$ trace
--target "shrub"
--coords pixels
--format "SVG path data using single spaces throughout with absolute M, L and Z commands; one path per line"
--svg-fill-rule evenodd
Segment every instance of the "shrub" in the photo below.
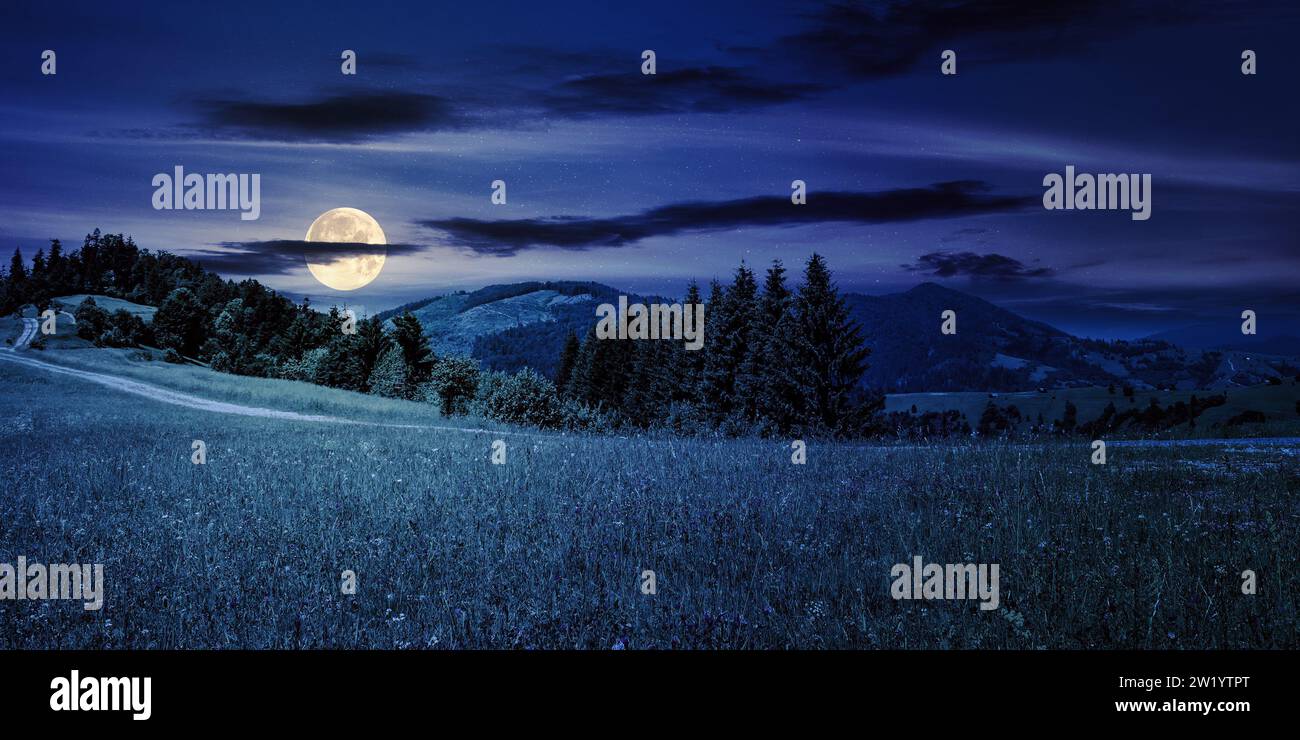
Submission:
M 370 393 L 390 398 L 407 398 L 411 395 L 407 383 L 408 369 L 401 347 L 393 345 L 381 355 L 370 375 Z
M 425 400 L 437 404 L 443 417 L 467 413 L 479 387 L 480 373 L 478 362 L 472 358 L 459 356 L 446 356 L 438 359 L 432 368 L 428 382 L 423 385 L 422 389 Z
M 300 358 L 285 360 L 278 368 L 275 374 L 282 379 L 295 380 L 307 382 L 313 382 L 321 363 L 327 352 L 325 347 L 305 351 Z
M 74 317 L 77 327 L 77 335 L 82 338 L 99 344 L 99 339 L 109 325 L 109 315 L 105 310 L 99 307 L 93 297 L 87 296 L 74 311 Z
M 98 306 L 93 297 L 86 297 L 73 313 L 77 326 L 77 335 L 101 347 L 135 347 L 152 339 L 150 330 L 141 318 L 123 309 L 119 309 L 111 314 Z
M 94 340 L 97 346 L 112 347 L 133 347 L 143 343 L 148 337 L 148 332 L 146 326 L 140 318 L 124 310 L 119 310 L 108 316 L 108 324 Z
M 553 382 L 528 367 L 512 375 L 498 372 L 483 373 L 480 378 L 479 391 L 475 400 L 476 411 L 485 418 L 512 424 L 529 425 L 544 428 L 559 428 L 564 422 L 563 408 Z
M 696 405 L 687 401 L 674 401 L 669 404 L 664 420 L 664 425 L 675 433 L 687 436 L 697 435 L 709 427 L 708 420 L 703 410 Z
M 565 399 L 561 401 L 560 411 L 562 428 L 573 431 L 608 432 L 615 430 L 620 426 L 617 415 L 590 407 L 572 399 Z

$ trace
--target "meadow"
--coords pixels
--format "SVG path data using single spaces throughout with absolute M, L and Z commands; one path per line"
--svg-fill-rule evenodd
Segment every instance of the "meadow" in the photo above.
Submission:
M 1071 648 L 1263 648 L 1299 645 L 1300 458 L 1293 447 L 1112 447 L 1107 465 L 1091 465 L 1087 441 L 886 446 L 809 443 L 807 465 L 792 465 L 788 442 L 544 435 L 507 439 L 507 464 L 490 463 L 492 437 L 449 430 L 363 427 L 221 415 L 161 404 L 9 363 L 0 364 L 0 562 L 103 562 L 106 580 L 104 609 L 84 612 L 79 602 L 0 601 L 0 648 Z M 982 612 L 975 601 L 896 601 L 890 597 L 890 568 L 919 554 L 929 562 L 1000 563 L 1001 608 Z M 264 380 L 216 376 L 219 383 L 248 384 L 247 397 L 275 401 Z M 351 396 L 361 412 L 372 399 L 338 391 L 334 410 L 343 414 Z M 91 349 L 75 362 L 123 363 L 118 355 Z M 207 464 L 190 463 L 193 439 L 207 442 Z M 357 573 L 357 594 L 341 594 L 341 572 Z M 642 570 L 656 572 L 657 594 L 640 592 Z M 1258 575 L 1258 593 L 1243 595 L 1241 572 Z
M 85 299 L 93 298 L 98 306 L 110 314 L 118 310 L 124 310 L 131 314 L 139 316 L 146 321 L 151 321 L 157 309 L 155 307 L 99 294 L 75 294 L 53 298 L 51 302 L 58 309 L 73 314 Z

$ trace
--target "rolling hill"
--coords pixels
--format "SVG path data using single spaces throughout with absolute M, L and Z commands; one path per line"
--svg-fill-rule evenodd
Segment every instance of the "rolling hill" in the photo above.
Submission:
M 409 310 L 421 322 L 436 353 L 471 355 L 488 368 L 513 372 L 527 365 L 548 376 L 554 377 L 564 342 L 570 331 L 582 337 L 595 322 L 595 306 L 607 302 L 615 303 L 623 293 L 612 287 L 595 282 L 547 281 L 488 286 L 473 292 L 459 292 L 422 300 L 378 314 L 379 319 L 388 323 L 392 317 Z M 661 301 L 666 299 L 628 294 L 632 300 Z
M 872 351 L 863 383 L 889 393 L 980 391 L 1011 391 L 1129 385 L 1137 389 L 1217 389 L 1255 385 L 1300 374 L 1300 362 L 1294 355 L 1272 355 L 1246 349 L 1189 349 L 1163 340 L 1107 341 L 1079 338 L 1040 322 L 1030 320 L 975 296 L 927 282 L 905 292 L 878 296 L 847 293 L 844 299 Z M 438 353 L 470 354 L 487 368 L 511 371 L 527 365 L 553 377 L 565 337 L 572 331 L 582 337 L 595 322 L 595 306 L 618 300 L 618 289 L 594 282 L 555 281 L 498 285 L 421 300 L 378 315 L 384 320 L 408 309 L 420 320 Z M 951 309 L 957 313 L 957 334 L 940 333 L 941 312 Z M 665 299 L 632 295 L 631 300 L 652 301 Z
M 1214 323 L 1205 322 L 1192 324 L 1151 335 L 1150 339 L 1164 341 L 1191 349 L 1220 350 L 1234 350 L 1277 355 L 1300 355 L 1300 337 L 1295 336 L 1300 324 L 1300 316 L 1270 313 L 1260 320 L 1257 334 L 1248 336 L 1241 333 L 1241 319 L 1230 313 Z
M 1109 341 L 1078 338 L 1042 323 L 1029 320 L 980 298 L 927 282 L 906 292 L 882 296 L 847 295 L 845 300 L 873 350 L 865 380 L 869 385 L 891 392 L 982 391 L 1012 391 L 1116 385 L 1129 385 L 1137 389 L 1215 389 L 1256 385 L 1274 378 L 1293 377 L 1300 369 L 1296 358 L 1237 349 L 1209 350 L 1189 349 L 1161 340 Z M 957 313 L 957 334 L 944 336 L 939 330 L 942 311 L 950 309 Z

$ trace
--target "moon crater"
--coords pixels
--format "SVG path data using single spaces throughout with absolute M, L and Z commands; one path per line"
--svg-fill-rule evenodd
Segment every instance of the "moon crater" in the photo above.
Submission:
M 386 260 L 386 236 L 377 221 L 365 212 L 355 208 L 342 207 L 329 210 L 318 217 L 310 226 L 304 239 L 309 242 L 377 245 L 379 249 L 349 251 L 341 253 L 334 251 L 324 252 L 315 260 L 309 251 L 305 258 L 309 271 L 321 283 L 332 289 L 346 291 L 359 289 L 373 281 L 379 274 Z

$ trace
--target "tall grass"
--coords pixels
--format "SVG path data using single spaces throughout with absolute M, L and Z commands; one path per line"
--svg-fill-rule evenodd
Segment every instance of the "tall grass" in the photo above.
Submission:
M 807 465 L 792 465 L 788 443 L 765 441 L 642 440 L 605 437 L 507 438 L 507 464 L 490 464 L 490 437 L 449 432 L 350 427 L 216 415 L 159 404 L 6 364 L 0 367 L 0 562 L 99 562 L 105 564 L 106 603 L 100 612 L 84 612 L 79 602 L 0 602 L 0 648 L 436 647 L 441 648 L 1209 648 L 1297 647 L 1300 461 L 1291 449 L 1112 449 L 1107 466 L 1092 466 L 1087 443 L 1026 446 L 979 444 L 879 449 L 810 444 Z M 895 601 L 889 596 L 890 568 L 918 554 L 929 562 L 1000 563 L 1001 608 L 980 612 L 975 601 Z M 1258 594 L 1242 595 L 1240 573 L 1249 568 L 1259 574 Z M 340 594 L 340 573 L 349 568 L 358 574 L 357 595 Z M 647 569 L 657 573 L 657 595 L 641 594 L 638 576 Z M 207 465 L 190 464 L 192 439 L 207 442 Z

